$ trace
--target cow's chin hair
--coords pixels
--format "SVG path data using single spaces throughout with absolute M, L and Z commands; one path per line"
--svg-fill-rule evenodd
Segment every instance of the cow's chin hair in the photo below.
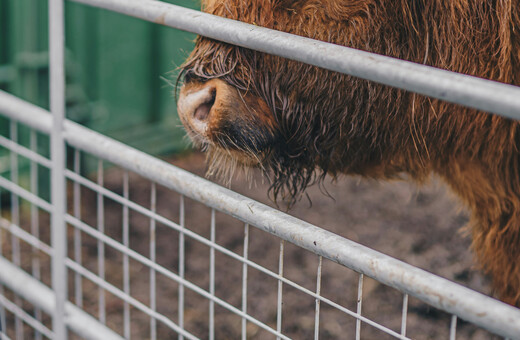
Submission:
M 251 187 L 254 182 L 254 169 L 258 169 L 262 177 L 262 183 L 265 179 L 270 184 L 269 195 L 272 201 L 280 208 L 283 206 L 288 210 L 304 196 L 304 190 L 309 186 L 317 184 L 323 193 L 330 196 L 323 185 L 326 172 L 320 170 L 316 170 L 312 164 L 306 167 L 298 166 L 297 161 L 293 164 L 273 162 L 273 159 L 279 159 L 271 155 L 272 151 L 266 151 L 260 155 L 247 152 L 227 149 L 212 145 L 207 145 L 204 149 L 208 166 L 206 174 L 207 177 L 216 179 L 224 185 L 229 187 L 233 179 L 238 175 L 242 175 Z
M 214 178 L 220 181 L 226 186 L 230 186 L 233 178 L 242 175 L 250 185 L 253 181 L 253 168 L 262 168 L 261 158 L 259 156 L 246 152 L 233 150 L 215 146 L 208 146 L 205 151 L 208 168 L 206 176 L 210 178 Z

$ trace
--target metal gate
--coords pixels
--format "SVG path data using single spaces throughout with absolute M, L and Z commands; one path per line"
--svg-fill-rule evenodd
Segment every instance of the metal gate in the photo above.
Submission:
M 432 307 L 451 314 L 445 333 L 447 338 L 456 339 L 458 318 L 505 338 L 520 339 L 520 311 L 512 307 L 324 230 L 212 183 L 64 119 L 63 0 L 50 0 L 50 21 L 51 116 L 49 112 L 4 92 L 0 92 L 0 114 L 9 131 L 0 137 L 0 146 L 10 151 L 10 179 L 0 177 L 0 190 L 9 196 L 8 205 L 0 217 L 0 236 L 9 240 L 0 240 L 1 321 L 3 338 L 43 338 L 62 339 L 80 337 L 89 339 L 150 338 L 209 339 L 230 337 L 215 330 L 223 321 L 236 328 L 242 339 L 269 336 L 280 339 L 299 338 L 338 338 L 338 334 L 350 338 L 415 338 L 407 330 L 409 299 L 418 299 Z M 247 47 L 271 53 L 514 118 L 520 117 L 520 89 L 513 87 L 311 40 L 213 16 L 152 0 L 74 0 Z M 364 300 L 363 287 L 368 276 L 402 295 L 402 303 L 398 308 L 399 326 L 389 325 L 382 319 L 365 316 L 363 306 L 381 302 Z M 301 248 L 300 253 L 315 255 L 316 267 L 312 285 L 291 276 L 284 267 L 284 252 L 288 246 Z M 326 268 L 341 276 L 346 273 L 357 275 L 357 286 L 343 288 L 356 294 L 353 302 L 323 292 L 322 274 Z M 256 232 L 273 235 L 279 244 L 275 265 L 250 257 L 251 235 Z M 218 220 L 224 218 L 241 221 L 239 248 L 218 241 Z M 202 232 L 186 221 L 187 201 L 208 207 L 208 230 Z M 223 295 L 215 279 L 232 268 L 239 270 L 239 280 L 222 281 L 241 293 L 232 298 Z M 105 186 L 105 164 L 111 164 L 121 169 L 117 176 L 122 182 L 122 192 L 116 192 Z M 149 184 L 146 198 L 130 196 L 133 176 L 145 178 Z M 288 291 L 311 301 L 312 309 L 290 309 L 286 304 Z M 97 161 L 98 172 L 94 179 L 81 175 L 80 170 L 83 156 Z M 157 211 L 157 199 L 170 199 L 178 204 L 177 215 Z M 256 283 L 272 282 L 263 288 L 277 291 L 275 300 L 263 299 L 261 290 L 250 291 L 253 278 Z M 25 184 L 17 176 L 19 159 L 30 161 L 30 182 Z M 52 200 L 38 193 L 38 181 L 51 181 Z M 195 248 L 205 259 L 199 269 L 193 269 L 189 250 Z M 95 200 L 97 207 L 94 216 L 82 214 L 82 201 Z M 106 208 L 107 201 L 119 211 L 120 225 L 114 226 Z M 157 251 L 171 252 L 172 263 L 158 263 Z M 297 330 L 285 328 L 286 319 L 304 318 Z M 136 222 L 142 227 L 138 242 L 131 241 Z M 157 198 L 158 186 L 171 191 L 171 196 Z M 131 288 L 139 279 L 147 282 L 145 291 Z M 207 271 L 203 280 L 190 276 L 193 270 Z M 327 329 L 332 314 L 339 333 Z M 83 260 L 85 251 L 97 259 L 94 264 Z M 21 130 L 27 131 L 28 141 L 18 137 Z M 166 248 L 157 247 L 170 237 Z M 139 328 L 146 328 L 146 335 L 139 333 Z

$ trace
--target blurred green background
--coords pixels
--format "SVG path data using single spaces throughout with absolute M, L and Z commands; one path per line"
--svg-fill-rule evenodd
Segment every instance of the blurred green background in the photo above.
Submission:
M 181 64 L 193 47 L 195 35 L 103 10 L 66 1 L 66 82 L 67 118 L 154 155 L 177 152 L 186 148 L 183 138 L 184 133 L 179 127 L 172 87 L 164 78 L 175 81 L 176 75 L 175 68 Z M 35 104 L 48 109 L 49 105 L 48 60 L 48 22 L 47 1 L 37 0 L 0 0 L 0 88 Z M 164 0 L 170 3 L 192 8 L 199 8 L 201 4 L 193 0 Z M 0 128 L 6 132 L 6 124 L 2 122 Z
M 66 1 L 66 19 L 66 98 L 67 118 L 153 155 L 169 155 L 186 150 L 188 146 L 177 115 L 172 83 L 176 81 L 176 68 L 181 65 L 193 47 L 195 35 L 112 12 Z M 45 0 L 0 0 L 0 89 L 49 110 L 48 6 Z M 45 167 L 38 166 L 38 190 L 42 198 L 49 199 L 50 172 Z M 30 161 L 18 155 L 17 162 L 20 186 L 29 189 Z M 12 154 L 6 149 L 0 147 L 0 175 L 11 180 Z M 16 123 L 18 142 L 26 147 L 30 146 L 30 130 Z M 39 134 L 37 138 L 38 152 L 49 158 L 49 137 Z M 195 9 L 201 8 L 198 0 L 162 0 L 167 2 Z M 0 135 L 11 139 L 9 120 L 0 116 Z M 90 174 L 96 169 L 97 163 L 83 158 L 81 173 Z M 9 194 L 0 190 L 0 197 Z

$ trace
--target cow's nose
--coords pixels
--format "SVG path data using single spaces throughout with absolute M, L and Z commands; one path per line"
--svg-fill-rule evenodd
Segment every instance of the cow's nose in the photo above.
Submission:
M 207 128 L 213 106 L 214 106 L 217 95 L 217 85 L 213 80 L 205 83 L 189 84 L 185 85 L 181 90 L 180 96 L 178 102 L 178 111 L 180 118 L 200 134 L 204 134 Z

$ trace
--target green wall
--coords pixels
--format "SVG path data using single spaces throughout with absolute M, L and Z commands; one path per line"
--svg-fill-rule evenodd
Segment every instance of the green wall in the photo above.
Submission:
M 175 68 L 181 64 L 193 46 L 194 35 L 111 12 L 66 1 L 66 45 L 67 117 L 154 155 L 179 151 L 186 147 L 183 138 L 184 133 L 179 127 L 172 87 L 162 77 L 175 80 Z M 0 0 L 0 88 L 43 107 L 49 108 L 47 1 L 37 0 Z M 198 9 L 198 2 L 191 0 L 171 0 L 167 2 Z M 5 122 L 0 120 L 0 130 L 5 130 Z

